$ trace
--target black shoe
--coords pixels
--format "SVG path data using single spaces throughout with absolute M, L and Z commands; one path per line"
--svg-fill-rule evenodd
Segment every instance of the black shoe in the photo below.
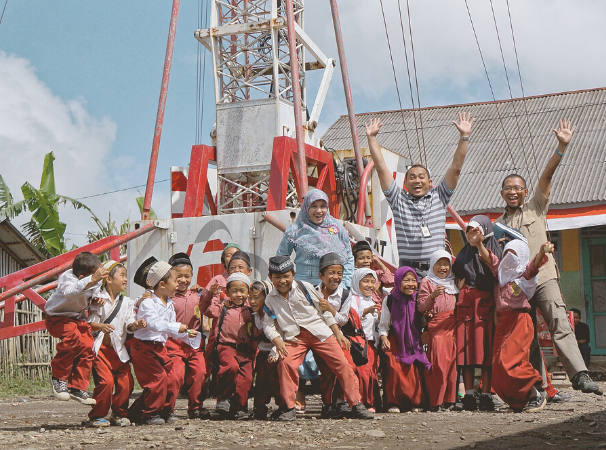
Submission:
M 296 408 L 292 407 L 294 408 L 288 409 L 282 409 L 280 414 L 278 420 L 283 421 L 295 421 L 296 419 Z
M 205 408 L 200 408 L 200 409 L 188 412 L 188 417 L 191 419 L 197 419 L 206 420 L 210 418 L 210 412 Z
M 454 411 L 456 412 L 463 411 L 463 404 L 459 401 L 455 402 L 457 403 L 444 403 L 443 408 L 444 406 L 444 410 Z
M 547 401 L 547 395 L 545 391 L 540 391 L 538 396 L 531 399 L 524 409 L 525 412 L 536 412 L 540 411 L 546 407 Z
M 428 412 L 439 412 L 440 410 L 440 406 L 431 406 L 433 407 L 429 407 Z
M 466 394 L 463 398 L 462 400 L 463 408 L 465 411 L 477 411 L 478 407 L 477 402 L 475 396 L 470 394 Z
M 577 373 L 571 380 L 573 389 L 580 390 L 584 393 L 593 393 L 597 395 L 602 395 L 602 392 L 599 387 L 590 377 L 586 371 L 582 371 Z
M 159 416 L 153 416 L 148 419 L 144 422 L 148 425 L 164 425 L 165 423 L 164 419 L 163 419 Z
M 547 402 L 548 404 L 563 403 L 570 401 L 571 397 L 571 395 L 563 393 L 559 391 L 552 397 L 548 397 Z
M 253 411 L 252 419 L 255 420 L 260 420 L 264 421 L 268 420 L 267 411 L 268 410 L 256 410 L 258 411 Z
M 79 389 L 74 388 L 70 388 L 69 390 L 69 394 L 71 398 L 78 401 L 83 404 L 92 406 L 96 405 L 96 400 L 90 397 L 87 392 Z
M 327 405 L 323 404 L 320 418 L 323 419 L 338 419 L 343 418 L 343 416 L 339 411 L 336 406 L 337 405 L 331 404 Z
M 492 396 L 489 394 L 483 394 L 480 396 L 479 405 L 479 410 L 482 411 L 494 411 L 495 409 L 495 405 L 493 401 Z
M 337 403 L 336 408 L 337 416 L 341 416 L 338 418 L 343 418 L 347 417 L 351 414 L 352 410 L 349 405 L 346 401 L 342 401 L 344 402 Z
M 167 423 L 165 424 L 174 424 L 178 422 L 179 420 L 174 414 L 173 412 L 169 413 L 165 422 Z
M 370 420 L 374 419 L 374 413 L 369 412 L 363 403 L 360 402 L 352 408 L 351 409 L 351 413 L 349 414 L 349 418 L 352 419 L 363 419 Z
M 281 415 L 285 410 L 280 407 L 279 408 L 271 413 L 269 417 L 272 420 L 279 420 L 279 419 Z
M 231 407 L 230 402 L 227 400 L 221 400 L 223 401 L 218 401 L 216 406 L 216 410 L 222 412 L 228 413 L 230 411 Z
M 60 380 L 56 378 L 51 376 L 51 384 L 54 397 L 62 401 L 69 401 L 70 395 L 68 389 L 68 385 L 67 381 Z

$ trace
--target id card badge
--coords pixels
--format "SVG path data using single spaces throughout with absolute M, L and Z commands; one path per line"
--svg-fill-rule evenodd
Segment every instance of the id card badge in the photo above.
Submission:
M 423 224 L 423 225 L 420 226 L 421 231 L 424 238 L 432 237 L 429 229 L 428 226 Z

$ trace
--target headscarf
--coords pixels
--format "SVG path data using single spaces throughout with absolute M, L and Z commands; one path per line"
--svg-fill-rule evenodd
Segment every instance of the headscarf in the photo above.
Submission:
M 494 286 L 496 281 L 490 269 L 482 262 L 477 248 L 472 246 L 468 242 L 458 254 L 452 268 L 452 272 L 457 279 L 465 279 L 465 284 L 470 287 L 487 292 L 493 292 Z M 494 235 L 493 230 L 492 223 L 488 217 L 483 215 L 477 215 L 472 218 L 467 227 L 477 227 L 481 230 L 484 237 L 484 246 L 494 254 L 500 260 L 502 257 L 503 252 L 501 247 Z
M 361 291 L 359 287 L 360 281 L 369 274 L 372 274 L 376 283 L 377 277 L 376 273 L 374 270 L 367 268 L 359 268 L 354 270 L 351 286 L 351 293 L 357 297 L 362 300 L 372 300 L 372 294 L 369 296 L 364 295 Z
M 330 251 L 337 253 L 341 258 L 343 264 L 347 263 L 349 257 L 350 245 L 348 241 L 344 241 L 341 235 L 342 226 L 340 222 L 332 217 L 328 210 L 321 224 L 315 224 L 309 215 L 309 208 L 316 200 L 324 200 L 328 206 L 328 197 L 323 191 L 316 189 L 310 189 L 304 197 L 300 212 L 294 222 L 286 230 L 284 236 L 296 247 L 303 249 L 319 258 Z
M 416 291 L 410 296 L 405 295 L 400 289 L 402 280 L 407 273 L 412 272 L 418 284 L 418 277 L 414 269 L 410 267 L 405 266 L 399 268 L 394 275 L 394 286 L 392 293 L 393 300 L 390 311 L 392 324 L 395 334 L 397 345 L 397 360 L 404 364 L 411 365 L 417 360 L 429 370 L 431 366 L 422 347 L 421 340 L 420 316 L 416 309 Z
M 538 274 L 532 278 L 528 280 L 521 275 L 523 275 L 530 260 L 530 253 L 528 245 L 521 240 L 514 239 L 505 246 L 504 253 L 508 250 L 513 250 L 516 254 L 509 252 L 504 256 L 499 265 L 498 272 L 500 286 L 503 287 L 512 282 L 518 285 L 525 294 L 529 300 L 534 294 L 538 285 Z
M 446 293 L 454 295 L 459 293 L 459 290 L 455 284 L 455 280 L 452 274 L 452 258 L 451 254 L 444 250 L 437 250 L 431 255 L 429 264 L 430 268 L 427 273 L 426 278 L 435 285 L 444 287 Z M 441 278 L 436 275 L 433 270 L 435 264 L 442 258 L 445 258 L 449 260 L 451 270 L 446 278 Z

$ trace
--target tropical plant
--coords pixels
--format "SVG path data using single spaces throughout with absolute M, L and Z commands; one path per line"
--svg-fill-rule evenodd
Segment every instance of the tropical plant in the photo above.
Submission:
M 94 220 L 98 223 L 98 219 L 91 209 L 79 201 L 69 197 L 56 194 L 53 163 L 55 159 L 51 151 L 45 157 L 39 189 L 34 188 L 29 182 L 25 182 L 21 187 L 24 199 L 16 202 L 3 178 L 0 175 L 0 214 L 12 219 L 28 210 L 32 213 L 31 220 L 22 226 L 26 236 L 41 253 L 48 257 L 57 256 L 67 251 L 64 237 L 66 224 L 60 221 L 58 205 L 70 204 L 76 209 L 84 209 L 89 212 Z
M 112 220 L 110 211 L 108 218 L 108 222 L 104 223 L 99 219 L 95 217 L 94 219 L 98 227 L 98 231 L 89 231 L 87 235 L 88 242 L 91 243 L 113 235 L 124 235 L 130 231 L 130 220 L 126 219 L 118 228 L 116 222 Z M 123 255 L 126 251 L 126 244 L 121 246 L 121 252 Z M 107 258 L 107 254 L 99 255 L 104 262 Z

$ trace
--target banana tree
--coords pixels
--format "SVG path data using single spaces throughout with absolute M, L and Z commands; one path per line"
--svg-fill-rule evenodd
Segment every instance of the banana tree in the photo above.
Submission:
M 51 151 L 45 157 L 39 189 L 34 188 L 29 182 L 25 182 L 21 187 L 24 199 L 16 202 L 4 180 L 0 177 L 0 215 L 4 215 L 11 219 L 25 212 L 26 208 L 32 213 L 31 220 L 22 226 L 25 234 L 32 243 L 44 254 L 49 258 L 67 252 L 64 235 L 66 228 L 66 223 L 60 221 L 58 207 L 68 203 L 76 209 L 83 209 L 89 212 L 94 220 L 99 221 L 91 209 L 82 203 L 72 198 L 56 194 L 53 163 L 55 159 Z

